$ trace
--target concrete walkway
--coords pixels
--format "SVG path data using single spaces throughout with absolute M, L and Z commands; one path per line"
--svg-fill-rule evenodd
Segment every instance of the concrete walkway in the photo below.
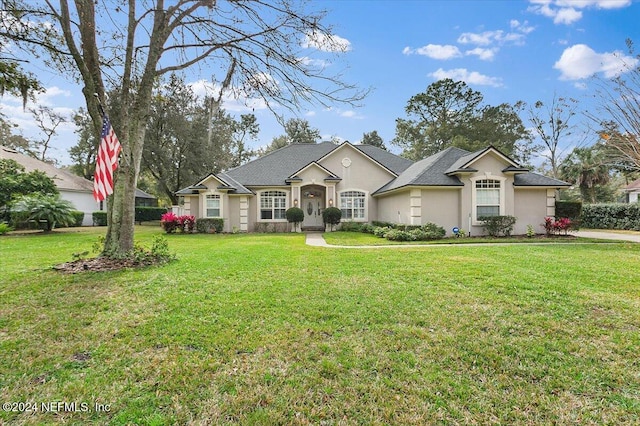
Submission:
M 325 240 L 322 233 L 318 232 L 306 233 L 306 245 L 317 247 L 338 248 L 356 248 L 360 249 L 365 248 L 373 248 L 377 249 L 384 248 L 405 248 L 428 247 L 451 247 L 452 245 L 459 246 L 487 246 L 512 245 L 515 243 L 477 243 L 445 244 L 426 244 L 422 245 L 416 244 L 392 245 L 358 246 L 329 245 Z M 628 234 L 600 231 L 574 231 L 570 233 L 578 237 L 624 241 L 640 243 L 640 233 L 636 234 Z M 519 243 L 517 244 L 545 245 L 550 243 L 539 243 L 534 242 L 530 243 Z
M 603 239 L 625 241 L 640 243 L 640 233 L 624 233 L 608 232 L 605 230 L 591 230 L 587 231 L 574 231 L 570 233 L 578 237 L 590 238 Z

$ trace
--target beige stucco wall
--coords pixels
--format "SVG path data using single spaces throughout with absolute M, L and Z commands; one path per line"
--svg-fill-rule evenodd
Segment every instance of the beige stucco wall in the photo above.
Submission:
M 345 143 L 318 163 L 324 167 L 341 177 L 341 181 L 337 183 L 335 188 L 336 194 L 335 206 L 339 208 L 339 193 L 343 191 L 354 190 L 364 191 L 368 194 L 366 202 L 368 216 L 366 221 L 382 220 L 377 199 L 370 195 L 383 186 L 395 177 L 392 173 L 370 159 L 357 149 Z M 347 168 L 343 163 L 344 158 L 350 159 L 351 163 Z M 393 222 L 397 222 L 397 218 Z
M 237 196 L 227 196 L 228 202 L 226 203 L 228 207 L 227 214 L 228 220 L 225 220 L 224 227 L 225 231 L 230 232 L 235 228 L 239 230 L 240 228 L 240 198 Z
M 397 223 L 409 223 L 410 218 L 409 217 L 410 212 L 409 203 L 409 196 L 410 190 L 399 192 L 377 198 L 377 219 L 371 219 L 381 221 Z
M 514 216 L 518 219 L 514 228 L 514 234 L 525 234 L 527 230 L 527 225 L 532 225 L 537 234 L 546 232 L 543 225 L 547 210 L 547 189 L 537 189 L 519 188 L 515 190 L 515 207 Z
M 460 208 L 460 202 L 461 190 L 452 188 L 442 189 L 422 189 L 422 213 L 421 224 L 431 222 L 443 227 L 446 231 L 448 235 L 452 235 L 452 228 L 457 227 L 464 230 L 468 230 L 468 224 L 461 219 Z

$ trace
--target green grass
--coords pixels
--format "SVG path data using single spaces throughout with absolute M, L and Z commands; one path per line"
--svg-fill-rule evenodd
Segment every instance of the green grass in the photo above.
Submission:
M 109 412 L 20 413 L 0 412 L 0 424 L 268 424 L 637 424 L 640 420 L 640 246 L 632 244 L 582 245 L 445 246 L 437 250 L 409 247 L 393 250 L 338 250 L 305 246 L 304 235 L 170 235 L 168 239 L 179 260 L 161 267 L 115 272 L 62 275 L 49 267 L 71 259 L 73 253 L 89 250 L 103 229 L 42 235 L 0 236 L 0 402 L 78 402 L 110 404 Z M 139 226 L 138 239 L 147 245 L 159 229 Z

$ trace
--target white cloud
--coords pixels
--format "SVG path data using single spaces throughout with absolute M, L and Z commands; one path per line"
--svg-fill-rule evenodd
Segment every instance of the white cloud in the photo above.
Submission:
M 327 61 L 322 59 L 317 59 L 304 56 L 304 57 L 297 58 L 299 62 L 306 66 L 322 68 L 324 68 L 330 65 L 330 62 Z
M 340 114 L 341 117 L 350 118 L 356 117 L 357 115 L 358 114 L 354 111 L 352 110 L 348 110 L 346 111 L 342 111 Z
M 635 67 L 638 63 L 638 59 L 625 55 L 619 51 L 602 53 L 597 53 L 587 45 L 581 44 L 577 44 L 564 50 L 559 60 L 554 64 L 554 68 L 561 71 L 560 79 L 565 80 L 578 80 L 588 78 L 595 74 L 601 74 L 606 78 L 611 78 L 621 74 L 630 68 Z
M 469 84 L 484 85 L 496 87 L 504 86 L 499 78 L 492 77 L 481 74 L 475 71 L 470 72 L 466 69 L 462 68 L 447 70 L 441 68 L 436 71 L 428 75 L 438 80 L 449 78 L 458 81 L 463 81 Z
M 510 25 L 511 29 L 516 30 L 524 34 L 528 34 L 534 31 L 536 27 L 529 25 L 528 21 L 521 22 L 515 19 L 510 21 Z
M 343 53 L 351 50 L 351 44 L 349 40 L 333 34 L 328 34 L 317 31 L 306 34 L 301 44 L 302 48 L 313 48 L 327 52 L 339 52 Z
M 510 32 L 506 33 L 500 29 L 495 31 L 487 31 L 480 33 L 475 33 L 467 32 L 460 35 L 457 41 L 461 44 L 471 44 L 479 46 L 488 46 L 492 44 L 511 44 L 520 45 L 524 43 L 525 33 L 517 32 Z M 530 32 L 533 31 L 530 27 L 524 27 L 525 30 Z
M 316 112 L 314 111 L 307 111 L 304 115 L 307 117 L 312 117 L 316 116 Z
M 572 8 L 563 8 L 558 10 L 554 17 L 554 24 L 564 24 L 569 25 L 580 20 L 583 15 L 581 11 L 578 11 Z
M 484 48 L 478 47 L 471 50 L 466 51 L 464 55 L 475 55 L 480 59 L 485 61 L 489 61 L 493 60 L 496 54 L 500 50 L 497 48 Z
M 403 54 L 407 55 L 412 54 L 416 54 L 426 56 L 432 58 L 432 59 L 445 60 L 461 57 L 462 55 L 460 51 L 456 46 L 450 45 L 443 45 L 430 44 L 414 49 L 406 46 L 403 50 Z
M 487 31 L 480 33 L 473 33 L 467 32 L 460 35 L 457 41 L 462 44 L 487 45 L 491 44 L 493 42 L 501 36 L 504 31 Z
M 632 0 L 530 0 L 531 5 L 528 9 L 528 11 L 548 17 L 553 19 L 555 24 L 562 24 L 569 25 L 582 19 L 583 15 L 582 9 L 617 9 L 626 7 L 632 4 Z

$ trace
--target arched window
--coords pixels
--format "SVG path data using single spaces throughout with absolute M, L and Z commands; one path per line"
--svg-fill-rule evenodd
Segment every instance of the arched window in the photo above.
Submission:
M 260 194 L 260 220 L 282 220 L 286 219 L 286 192 L 280 191 L 265 191 Z
M 350 190 L 341 192 L 339 197 L 340 203 L 339 205 L 342 212 L 342 219 L 351 220 L 362 220 L 366 219 L 366 193 L 361 191 Z

